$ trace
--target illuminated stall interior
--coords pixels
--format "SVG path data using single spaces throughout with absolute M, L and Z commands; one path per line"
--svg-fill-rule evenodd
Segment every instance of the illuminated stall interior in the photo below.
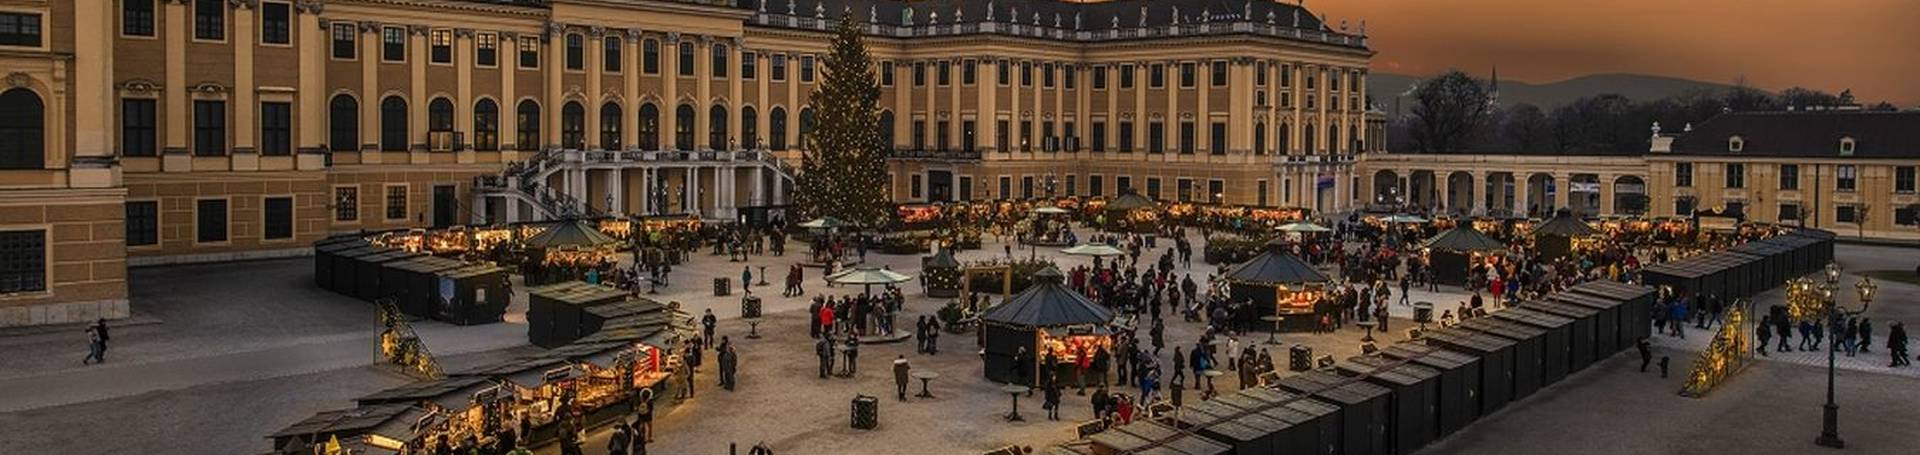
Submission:
M 1262 318 L 1269 316 L 1283 317 L 1277 328 L 1282 331 L 1312 331 L 1321 315 L 1336 311 L 1334 307 L 1323 299 L 1323 288 L 1331 280 L 1304 261 L 1285 252 L 1285 243 L 1277 239 L 1267 243 L 1263 253 L 1230 269 L 1225 275 L 1233 302 L 1251 302 L 1245 309 L 1233 315 L 1243 325 L 1274 330 L 1277 325 Z
M 1064 275 L 1055 268 L 1050 266 L 1032 275 L 1033 285 L 1002 303 L 983 312 L 980 318 L 983 322 L 985 375 L 989 380 L 1000 382 L 1032 381 L 1039 377 L 1037 368 L 1071 368 L 1071 361 L 1076 360 L 1074 348 L 1108 347 L 1111 343 L 1109 325 L 1114 319 L 1114 312 L 1093 302 L 1064 284 Z M 1029 372 L 1019 377 L 1014 376 L 1016 356 L 1023 347 L 1028 354 L 1019 367 Z M 1041 365 L 1050 351 L 1057 365 Z

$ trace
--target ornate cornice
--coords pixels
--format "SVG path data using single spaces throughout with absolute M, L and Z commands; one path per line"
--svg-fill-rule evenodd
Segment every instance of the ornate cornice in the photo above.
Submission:
M 296 4 L 297 11 L 307 14 L 322 14 L 325 4 L 325 0 L 299 0 Z

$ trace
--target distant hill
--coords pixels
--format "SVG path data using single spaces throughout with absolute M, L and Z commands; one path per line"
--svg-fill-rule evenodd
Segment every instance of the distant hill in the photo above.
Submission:
M 1506 106 L 1527 103 L 1551 109 L 1581 97 L 1609 93 L 1620 94 L 1637 101 L 1658 99 L 1692 91 L 1707 90 L 1717 91 L 1731 89 L 1732 85 L 1669 77 L 1634 74 L 1594 74 L 1550 83 L 1536 84 L 1504 79 L 1499 82 L 1501 105 Z M 1375 100 L 1391 115 L 1394 110 L 1394 97 L 1405 92 L 1415 83 L 1425 78 L 1398 74 L 1374 73 L 1369 76 L 1369 89 Z M 1410 101 L 1402 99 L 1400 108 L 1403 113 L 1411 109 Z M 1473 74 L 1478 79 L 1485 74 Z

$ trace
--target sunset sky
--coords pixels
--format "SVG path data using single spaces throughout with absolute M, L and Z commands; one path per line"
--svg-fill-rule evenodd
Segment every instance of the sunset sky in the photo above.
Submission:
M 1372 64 L 1375 71 L 1423 76 L 1453 67 L 1484 77 L 1488 68 L 1497 64 L 1502 78 L 1541 83 L 1598 73 L 1640 73 L 1725 83 L 1744 77 L 1749 85 L 1774 91 L 1797 85 L 1836 93 L 1850 87 L 1861 101 L 1887 100 L 1908 108 L 1920 103 L 1920 0 L 1307 0 L 1308 9 L 1325 14 L 1335 27 L 1344 19 L 1357 29 L 1360 19 L 1366 19 L 1372 46 L 1378 53 Z

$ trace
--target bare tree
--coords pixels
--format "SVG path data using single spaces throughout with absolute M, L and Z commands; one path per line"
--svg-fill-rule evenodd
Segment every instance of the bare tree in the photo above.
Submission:
M 1463 72 L 1453 70 L 1423 82 L 1414 93 L 1415 104 L 1412 111 L 1412 133 L 1414 145 L 1418 151 L 1432 153 L 1461 151 L 1471 147 L 1476 134 L 1488 119 L 1491 108 L 1486 87 Z

